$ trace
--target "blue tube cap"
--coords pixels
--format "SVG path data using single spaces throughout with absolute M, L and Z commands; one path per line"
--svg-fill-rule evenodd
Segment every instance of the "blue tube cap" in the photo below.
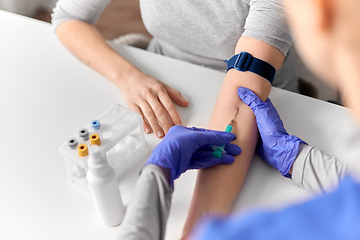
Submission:
M 94 130 L 99 130 L 101 127 L 100 121 L 95 119 L 96 120 L 91 121 L 91 128 L 96 129 Z

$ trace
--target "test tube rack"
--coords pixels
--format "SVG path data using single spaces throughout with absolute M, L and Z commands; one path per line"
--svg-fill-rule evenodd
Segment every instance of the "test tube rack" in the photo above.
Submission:
M 138 114 L 128 109 L 117 103 L 116 102 L 113 106 L 83 128 L 82 128 L 75 134 L 60 146 L 60 152 L 63 156 L 67 166 L 67 174 L 71 182 L 76 182 L 88 189 L 88 183 L 86 177 L 88 170 L 88 158 L 89 160 L 88 147 L 92 144 L 100 145 L 102 153 L 105 155 L 110 166 L 113 167 L 117 176 L 121 175 L 150 151 L 142 128 L 142 117 Z M 138 127 L 140 135 L 135 137 L 133 133 Z

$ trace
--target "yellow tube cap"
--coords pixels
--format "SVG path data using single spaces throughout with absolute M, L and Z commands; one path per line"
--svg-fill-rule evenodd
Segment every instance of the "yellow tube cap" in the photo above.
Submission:
M 78 155 L 82 157 L 84 157 L 88 155 L 88 148 L 86 144 L 82 144 L 78 146 Z
M 91 145 L 99 145 L 100 147 L 101 143 L 100 138 L 98 134 L 92 134 L 90 137 L 90 141 Z

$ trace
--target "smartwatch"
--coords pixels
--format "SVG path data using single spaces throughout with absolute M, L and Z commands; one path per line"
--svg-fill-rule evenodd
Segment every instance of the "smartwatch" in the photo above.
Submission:
M 272 65 L 260 59 L 254 57 L 250 54 L 247 52 L 240 52 L 239 54 L 235 55 L 228 60 L 223 61 L 228 64 L 227 65 L 227 71 L 228 71 L 233 68 L 239 71 L 246 72 L 244 71 L 249 71 L 261 76 L 262 77 L 266 79 L 272 84 L 273 81 L 275 76 L 276 70 Z

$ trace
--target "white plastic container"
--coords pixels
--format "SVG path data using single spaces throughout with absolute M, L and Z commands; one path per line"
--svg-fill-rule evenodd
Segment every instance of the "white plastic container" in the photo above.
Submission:
M 87 176 L 90 191 L 92 195 L 95 205 L 98 214 L 103 223 L 108 226 L 115 226 L 120 224 L 125 214 L 125 209 L 122 201 L 118 184 L 115 172 L 113 168 L 109 166 L 108 162 L 105 156 L 101 151 L 101 147 L 93 144 L 90 148 L 90 155 L 88 164 L 89 168 Z
M 100 128 L 94 128 L 92 121 L 72 136 L 60 146 L 60 152 L 63 156 L 66 163 L 69 180 L 78 184 L 88 189 L 87 176 L 89 155 L 79 156 L 78 147 L 84 144 L 89 148 L 90 142 L 89 136 L 93 134 L 98 134 L 101 142 L 101 152 L 106 155 L 109 164 L 114 170 L 118 178 L 139 161 L 143 159 L 149 152 L 149 148 L 144 136 L 142 116 L 117 103 L 115 104 L 95 119 Z

